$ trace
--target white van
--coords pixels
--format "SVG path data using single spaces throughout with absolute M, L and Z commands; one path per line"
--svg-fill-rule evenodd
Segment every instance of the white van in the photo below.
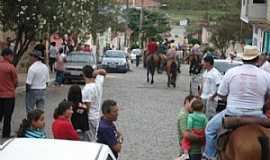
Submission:
M 0 159 L 3 160 L 61 160 L 77 160 L 75 159 L 82 160 L 116 160 L 112 152 L 108 146 L 103 144 L 87 142 L 75 141 L 66 140 L 46 139 L 19 138 L 15 138 L 13 139 L 7 140 L 4 144 L 0 145 Z

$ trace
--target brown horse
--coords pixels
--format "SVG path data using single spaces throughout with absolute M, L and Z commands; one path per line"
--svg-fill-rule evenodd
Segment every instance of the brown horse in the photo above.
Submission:
M 175 60 L 168 60 L 166 66 L 166 70 L 168 78 L 167 85 L 169 88 L 171 84 L 172 86 L 173 84 L 174 89 L 176 87 L 177 71 L 177 65 Z
M 253 125 L 247 125 L 240 127 L 235 130 L 230 134 L 224 150 L 220 152 L 220 159 L 223 160 L 269 160 L 270 158 L 270 150 L 268 141 L 269 141 L 270 134 L 270 130 L 259 125 Z
M 152 55 L 147 55 L 146 57 L 145 64 L 146 62 L 147 74 L 147 82 L 149 82 L 149 74 L 151 74 L 151 84 L 155 83 L 154 82 L 154 76 L 156 68 L 158 69 L 160 65 L 161 61 L 161 59 L 159 55 L 155 54 L 150 54 Z

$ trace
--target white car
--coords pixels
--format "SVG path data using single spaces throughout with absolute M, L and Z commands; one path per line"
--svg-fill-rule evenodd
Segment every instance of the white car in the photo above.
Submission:
M 43 139 L 21 138 L 15 138 L 7 141 L 2 145 L 0 145 L 0 159 L 3 160 L 61 160 L 116 160 L 112 152 L 108 146 L 103 144 L 87 142 L 75 141 L 64 140 L 48 139 Z

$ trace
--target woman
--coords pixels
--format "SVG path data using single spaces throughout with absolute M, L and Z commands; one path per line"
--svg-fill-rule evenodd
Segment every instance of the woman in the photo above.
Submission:
M 71 121 L 73 126 L 79 135 L 81 140 L 89 141 L 89 137 L 86 135 L 89 135 L 85 132 L 89 131 L 88 115 L 87 111 L 87 107 L 86 105 L 82 103 L 82 94 L 81 89 L 78 85 L 74 85 L 70 87 L 68 94 L 68 101 L 72 102 L 73 111 L 74 113 L 72 114 Z
M 59 139 L 74 140 L 79 140 L 79 137 L 72 125 L 71 121 L 71 117 L 73 113 L 72 107 L 72 103 L 68 101 L 64 100 L 63 100 L 54 111 L 54 119 L 55 119 L 52 125 L 52 131 L 55 139 Z

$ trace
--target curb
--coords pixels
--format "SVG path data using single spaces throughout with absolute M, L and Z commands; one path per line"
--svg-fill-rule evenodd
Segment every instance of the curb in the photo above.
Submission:
M 20 86 L 16 88 L 16 94 L 21 94 L 25 92 L 25 86 Z M 49 87 L 54 84 L 54 81 L 56 80 L 49 80 L 48 84 L 48 88 Z

